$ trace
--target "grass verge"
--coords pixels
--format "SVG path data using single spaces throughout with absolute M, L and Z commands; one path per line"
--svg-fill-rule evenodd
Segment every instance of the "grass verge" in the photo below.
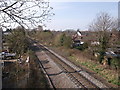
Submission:
M 116 85 L 120 85 L 120 82 L 118 80 L 118 76 L 117 72 L 108 68 L 106 68 L 102 65 L 101 65 L 90 60 L 81 60 L 76 56 L 69 56 L 68 58 L 73 62 L 79 66 L 80 65 L 82 65 L 88 68 L 98 74 L 105 78 L 108 82 Z
M 107 80 L 107 82 L 111 83 L 111 85 L 112 83 L 114 87 L 118 87 L 116 86 L 120 85 L 120 83 L 118 79 L 118 72 L 109 68 L 106 68 L 106 66 L 100 64 L 96 61 L 89 59 L 83 54 L 81 54 L 83 53 L 72 49 L 71 51 L 71 49 L 67 49 L 62 47 L 63 48 L 59 47 L 55 48 L 57 47 L 50 47 L 51 49 L 63 56 L 67 58 L 72 62 L 79 66 L 83 66 L 91 70 L 91 71 L 95 71 L 94 72 L 102 77 Z

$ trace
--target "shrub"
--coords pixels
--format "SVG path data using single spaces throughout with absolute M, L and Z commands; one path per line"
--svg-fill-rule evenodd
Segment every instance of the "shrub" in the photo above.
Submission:
M 64 43 L 63 41 L 63 46 L 65 46 L 67 48 L 71 48 L 72 40 L 73 39 L 69 36 L 65 36 Z
M 21 54 L 26 53 L 29 48 L 29 42 L 30 44 L 28 37 L 26 36 L 26 32 L 24 28 L 19 27 L 17 28 L 12 30 L 10 35 L 7 36 L 6 41 L 8 43 L 9 51 L 14 52 L 18 55 L 23 55 Z
M 52 41 L 53 37 L 53 33 L 49 31 L 46 30 L 44 31 L 37 32 L 36 38 L 38 38 L 40 42 L 49 44 L 50 43 L 54 41 Z
M 57 46 L 61 46 L 61 40 L 62 34 L 60 34 L 56 35 L 56 37 L 54 39 L 54 45 Z
M 63 46 L 67 48 L 70 48 L 72 43 L 72 38 L 71 37 L 66 35 L 65 33 L 60 33 L 62 34 L 58 34 L 55 39 L 54 41 L 54 45 L 59 46 Z
M 84 50 L 88 48 L 88 43 L 83 43 L 85 44 L 75 47 L 75 48 L 83 51 Z
M 106 52 L 102 50 L 98 52 L 100 53 L 98 54 L 100 54 L 98 58 L 100 64 L 102 64 L 103 58 L 104 60 L 105 53 Z
M 114 58 L 111 60 L 111 64 L 117 71 L 120 66 L 119 63 L 120 58 Z

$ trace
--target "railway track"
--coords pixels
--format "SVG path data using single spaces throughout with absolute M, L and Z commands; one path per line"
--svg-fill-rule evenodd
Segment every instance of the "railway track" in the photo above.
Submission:
M 42 45 L 39 45 L 39 49 L 40 48 L 45 51 L 47 55 L 51 57 L 54 62 L 60 67 L 63 72 L 64 73 L 68 76 L 71 81 L 79 88 L 85 88 L 83 89 L 91 88 L 100 89 L 105 88 L 109 88 L 97 80 L 93 77 L 91 76 L 87 73 L 81 69 L 71 63 L 55 53 L 51 50 L 50 50 L 46 47 Z

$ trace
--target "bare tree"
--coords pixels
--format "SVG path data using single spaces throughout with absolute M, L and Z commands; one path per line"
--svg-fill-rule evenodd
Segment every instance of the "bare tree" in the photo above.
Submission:
M 97 17 L 90 26 L 90 30 L 101 31 L 108 31 L 112 30 L 112 29 L 115 24 L 114 25 L 113 19 L 108 13 L 102 12 L 100 14 L 99 13 Z
M 22 25 L 20 26 L 28 28 L 31 27 L 35 27 L 41 24 L 43 24 L 44 21 L 49 20 L 51 20 L 47 17 L 54 15 L 53 14 L 51 11 L 53 8 L 49 6 L 49 2 L 42 0 L 0 0 L 0 26 L 3 27 L 7 28 L 10 27 L 8 28 L 14 27 L 18 25 Z
M 108 49 L 109 44 L 108 44 L 110 36 L 109 38 L 109 34 L 110 35 L 109 31 L 110 31 L 117 26 L 116 25 L 116 24 L 113 19 L 108 13 L 103 12 L 99 14 L 98 14 L 97 18 L 93 21 L 94 22 L 90 25 L 89 30 L 93 30 L 97 32 L 99 32 L 99 39 L 100 45 L 98 49 L 98 50 L 100 54 L 100 59 L 99 57 L 100 60 L 100 62 L 101 64 L 104 57 L 107 47 Z

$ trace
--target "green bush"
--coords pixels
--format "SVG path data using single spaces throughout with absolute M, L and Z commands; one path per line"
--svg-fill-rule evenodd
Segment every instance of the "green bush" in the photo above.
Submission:
M 84 50 L 88 48 L 88 43 L 83 43 L 85 44 L 75 47 L 75 48 L 83 51 Z
M 83 50 L 83 45 L 81 45 L 74 48 L 77 48 L 75 49 Z
M 117 71 L 120 66 L 119 64 L 120 60 L 119 62 L 120 58 L 114 58 L 111 60 L 111 64 Z
M 72 38 L 71 37 L 66 35 L 65 33 L 60 33 L 62 34 L 58 34 L 55 39 L 54 41 L 54 45 L 57 46 L 63 46 L 67 48 L 70 48 L 72 43 Z
M 71 48 L 72 42 L 72 38 L 70 36 L 66 36 L 64 42 L 63 41 L 63 46 L 65 46 L 67 48 Z

